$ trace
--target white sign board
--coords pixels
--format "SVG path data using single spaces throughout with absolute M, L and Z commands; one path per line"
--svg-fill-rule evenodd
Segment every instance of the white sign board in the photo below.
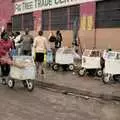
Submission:
M 78 4 L 86 2 L 97 1 L 99 0 L 24 0 L 20 2 L 15 2 L 14 7 L 14 12 L 15 16 L 17 14 L 21 14 L 35 11 L 40 10 L 50 9 L 55 8 L 69 6 Z

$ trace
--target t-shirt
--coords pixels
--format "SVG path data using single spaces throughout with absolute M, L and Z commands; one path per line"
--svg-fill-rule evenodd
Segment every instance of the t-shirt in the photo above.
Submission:
M 5 54 L 10 52 L 10 48 L 11 50 L 13 48 L 13 44 L 11 40 L 0 40 L 0 57 L 4 55 L 5 55 Z
M 10 49 L 14 48 L 13 47 L 13 44 L 11 40 L 0 40 L 0 58 L 5 57 L 7 54 L 8 58 L 6 59 L 6 63 L 7 63 L 9 56 L 8 55 L 10 51 Z M 1 64 L 1 59 L 0 62 Z M 3 62 L 3 61 L 2 60 L 2 62 Z
M 21 37 L 22 45 L 22 49 L 25 50 L 29 50 L 27 51 L 31 50 L 32 45 L 33 41 L 33 37 L 30 35 L 24 35 Z
M 14 40 L 15 44 L 16 47 L 20 45 L 19 40 L 20 42 L 21 36 L 22 35 L 18 35 Z
M 42 36 L 37 36 L 34 40 L 33 47 L 34 47 L 36 52 L 44 53 L 44 50 L 47 49 L 48 49 L 48 43 L 46 38 Z

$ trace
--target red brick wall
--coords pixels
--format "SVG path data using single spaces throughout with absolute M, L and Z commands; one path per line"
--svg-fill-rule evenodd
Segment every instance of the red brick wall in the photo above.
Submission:
M 11 22 L 11 17 L 13 14 L 13 4 L 12 0 L 0 0 L 0 27 L 4 25 L 6 28 L 6 23 Z
M 41 19 L 42 12 L 40 11 L 35 11 L 34 13 L 33 11 L 34 21 L 34 29 L 36 32 L 40 30 L 41 28 L 42 17 Z

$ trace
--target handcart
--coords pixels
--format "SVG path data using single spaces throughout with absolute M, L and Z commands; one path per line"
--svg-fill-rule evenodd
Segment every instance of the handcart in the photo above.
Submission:
M 103 82 L 106 83 L 111 83 L 109 82 L 116 80 L 114 81 L 119 81 L 120 79 L 120 52 L 115 51 L 112 51 L 108 52 L 107 58 L 105 60 L 105 66 L 103 74 Z
M 83 76 L 87 73 L 94 74 L 98 76 L 98 77 L 102 77 L 103 72 L 102 71 L 100 62 L 101 60 L 101 51 L 99 50 L 95 50 L 97 49 L 90 50 L 86 49 L 83 54 L 82 57 L 82 64 L 80 69 L 78 73 L 80 76 Z
M 20 65 L 22 67 L 11 66 L 11 69 L 9 79 L 7 81 L 8 87 L 13 88 L 15 84 L 15 82 L 19 80 L 20 82 L 21 80 L 25 88 L 27 88 L 28 91 L 32 91 L 34 88 L 35 72 L 36 74 L 35 69 L 36 71 L 35 66 L 32 56 L 14 56 L 13 59 L 16 63 Z
M 58 71 L 60 67 L 61 66 L 66 65 L 64 66 L 68 66 L 66 67 L 71 71 L 75 70 L 74 69 L 74 55 L 75 53 L 73 49 L 71 48 L 66 48 L 62 47 L 64 48 L 59 48 L 56 53 L 55 58 L 55 63 L 54 63 L 52 68 L 53 68 L 54 71 Z

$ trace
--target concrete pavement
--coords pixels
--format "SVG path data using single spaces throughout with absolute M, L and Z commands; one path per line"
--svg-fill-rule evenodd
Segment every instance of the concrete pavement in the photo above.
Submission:
M 115 100 L 120 101 L 120 85 L 119 83 L 115 84 L 108 85 L 104 84 L 100 78 L 92 77 L 88 76 L 84 77 L 79 77 L 77 74 L 73 75 L 72 72 L 56 72 L 47 69 L 46 72 L 46 77 L 45 79 L 41 78 L 37 84 L 38 84 L 42 87 L 52 89 L 63 92 L 63 93 L 68 94 L 66 93 L 71 93 L 77 95 L 84 95 L 84 96 L 100 98 L 108 100 Z
M 94 99 L 90 99 L 86 100 L 79 97 L 69 96 L 64 95 L 57 93 L 48 91 L 41 89 L 35 88 L 33 92 L 28 92 L 23 86 L 20 82 L 18 82 L 13 90 L 8 88 L 7 86 L 0 85 L 0 120 L 120 120 L 120 102 L 112 101 L 103 101 Z

